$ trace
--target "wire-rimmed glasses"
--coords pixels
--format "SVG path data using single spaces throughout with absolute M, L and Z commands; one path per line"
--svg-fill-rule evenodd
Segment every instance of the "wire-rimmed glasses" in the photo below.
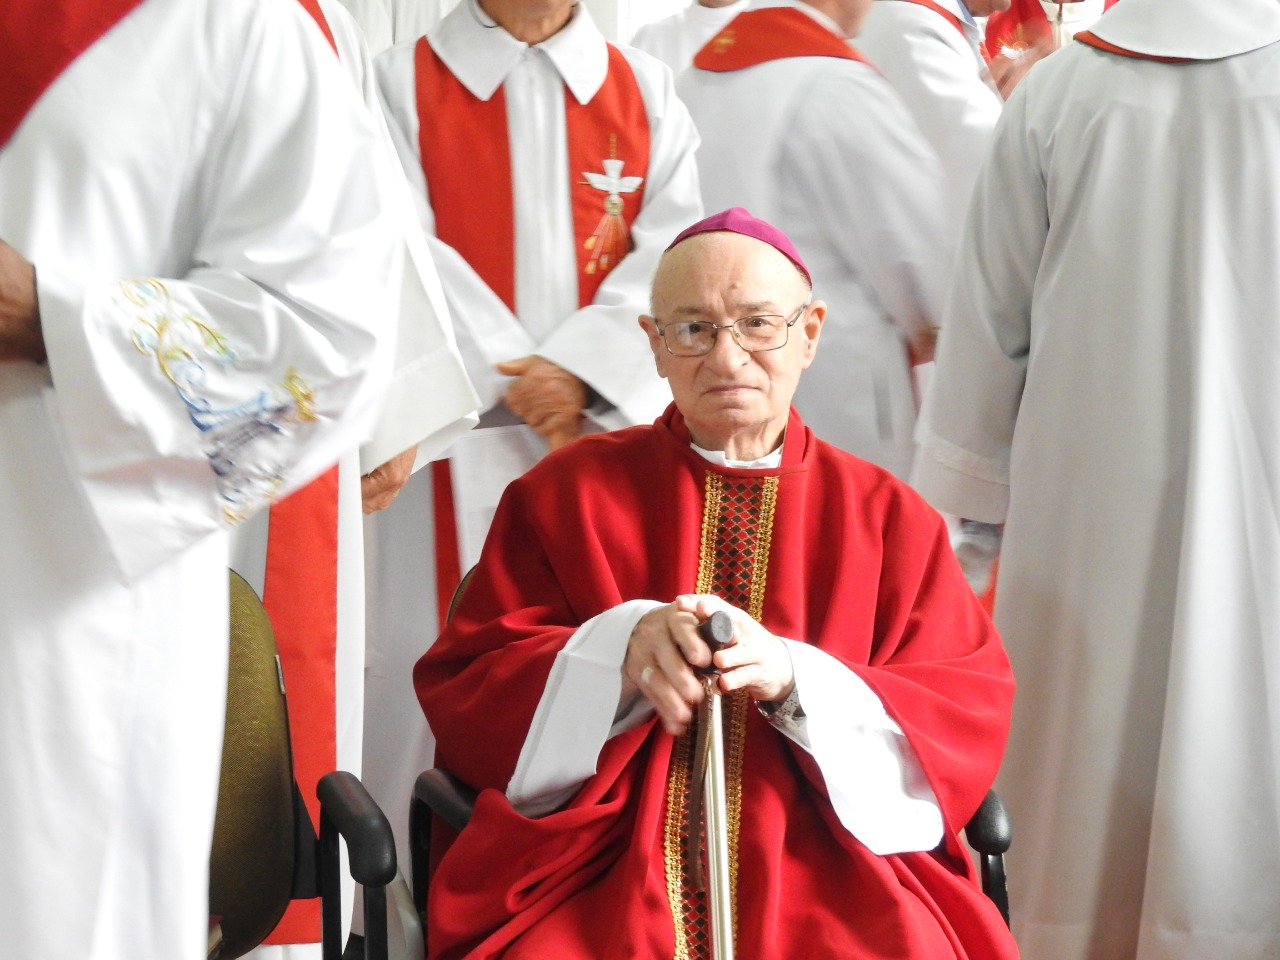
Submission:
M 703 320 L 674 321 L 663 324 L 654 323 L 669 353 L 676 356 L 690 357 L 704 355 L 713 350 L 719 331 L 730 330 L 737 344 L 746 352 L 765 352 L 779 349 L 788 343 L 790 328 L 798 322 L 810 303 L 803 303 L 789 318 L 781 315 L 763 314 L 743 317 L 726 324 L 717 324 Z

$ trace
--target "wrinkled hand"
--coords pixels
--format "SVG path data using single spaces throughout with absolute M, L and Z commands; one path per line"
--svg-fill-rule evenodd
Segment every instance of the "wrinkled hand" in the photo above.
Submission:
M 391 503 L 410 477 L 418 448 L 414 446 L 393 457 L 361 478 L 362 512 L 367 515 L 385 509 Z
M 915 366 L 931 362 L 935 357 L 939 328 L 935 326 L 929 326 L 918 331 L 911 336 L 908 345 L 908 356 L 910 365 Z
M 535 430 L 554 451 L 582 435 L 582 413 L 587 408 L 588 392 L 584 383 L 566 370 L 540 356 L 530 356 L 498 364 L 497 369 L 501 374 L 514 377 L 504 396 L 506 406 Z
M 653 705 L 665 729 L 674 736 L 683 733 L 691 722 L 694 709 L 704 696 L 703 685 L 693 669 L 714 665 L 722 671 L 718 683 L 722 694 L 744 688 L 754 700 L 776 701 L 785 699 L 794 687 L 794 672 L 785 643 L 758 624 L 745 613 L 712 595 L 683 595 L 643 616 L 632 631 L 624 664 L 624 695 L 637 688 Z M 719 609 L 729 614 L 734 626 L 733 641 L 714 655 L 696 632 L 697 625 Z
M 0 361 L 29 361 L 42 364 L 47 358 L 41 328 L 34 267 L 9 245 L 0 239 Z

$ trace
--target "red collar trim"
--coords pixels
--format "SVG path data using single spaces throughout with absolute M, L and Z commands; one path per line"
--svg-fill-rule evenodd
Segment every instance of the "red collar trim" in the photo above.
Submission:
M 716 72 L 726 72 L 738 70 L 775 60 L 798 57 L 820 56 L 870 62 L 838 36 L 802 11 L 787 7 L 771 7 L 741 13 L 711 39 L 695 56 L 692 64 L 700 69 Z
M 1076 34 L 1074 39 L 1087 45 L 1106 52 L 1132 58 L 1150 60 L 1163 63 L 1179 63 L 1198 62 L 1191 58 L 1158 56 L 1136 52 L 1116 45 L 1098 37 L 1090 31 L 1083 31 Z

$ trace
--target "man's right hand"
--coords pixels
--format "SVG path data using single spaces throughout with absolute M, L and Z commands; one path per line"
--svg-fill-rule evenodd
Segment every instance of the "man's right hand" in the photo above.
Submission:
M 47 357 L 42 334 L 36 288 L 34 267 L 12 247 L 0 239 L 0 361 L 27 361 L 42 363 Z
M 693 667 L 706 667 L 711 665 L 711 651 L 697 633 L 699 619 L 694 612 L 694 597 L 678 597 L 674 602 L 655 609 L 644 615 L 632 630 L 624 665 L 624 697 L 636 688 L 652 703 L 665 729 L 674 736 L 681 735 L 692 721 L 694 709 L 704 696 L 702 684 Z

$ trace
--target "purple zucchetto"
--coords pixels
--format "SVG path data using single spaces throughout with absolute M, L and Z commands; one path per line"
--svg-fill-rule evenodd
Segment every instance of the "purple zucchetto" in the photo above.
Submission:
M 769 223 L 752 215 L 744 207 L 734 207 L 705 218 L 680 232 L 666 249 L 670 250 L 690 237 L 711 232 L 730 232 L 756 239 L 768 244 L 792 261 L 812 287 L 812 277 L 792 242 L 781 230 Z

